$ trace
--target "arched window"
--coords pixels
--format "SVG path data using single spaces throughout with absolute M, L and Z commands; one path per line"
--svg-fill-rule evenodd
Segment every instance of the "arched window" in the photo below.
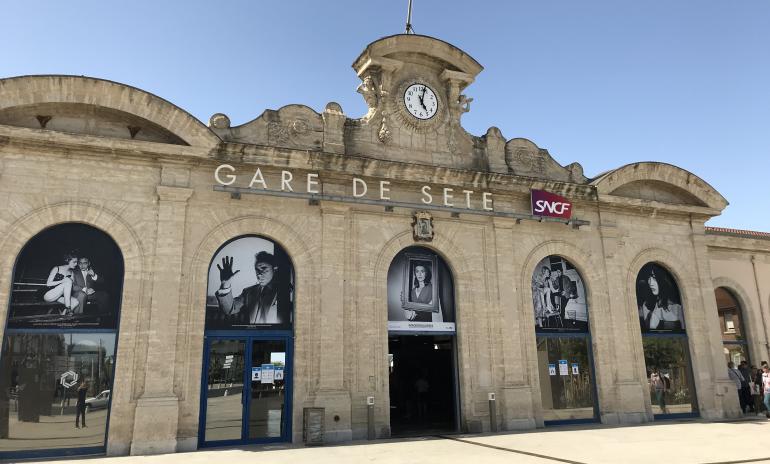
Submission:
M 538 354 L 538 364 L 544 420 L 549 424 L 594 421 L 598 419 L 598 408 L 595 399 L 595 382 L 593 368 L 587 295 L 582 277 L 571 263 L 560 256 L 547 256 L 536 265 L 532 275 L 532 293 Z
M 391 263 L 387 276 L 389 347 L 390 426 L 392 435 L 436 430 L 455 431 L 459 425 L 459 401 L 456 363 L 455 314 L 454 286 L 452 274 L 445 260 L 432 250 L 422 247 L 409 247 L 397 254 Z
M 39 233 L 26 244 L 17 258 L 13 274 L 13 282 L 0 367 L 0 457 L 8 454 L 18 456 L 26 451 L 47 455 L 97 453 L 104 452 L 114 375 L 117 335 L 124 271 L 123 256 L 117 244 L 104 232 L 84 224 L 66 223 L 49 228 Z
M 636 282 L 637 312 L 640 322 L 647 375 L 653 412 L 657 418 L 691 416 L 697 413 L 697 406 L 687 336 L 684 312 L 680 292 L 675 280 L 668 270 L 656 263 L 648 263 L 639 271 Z
M 737 368 L 743 360 L 750 365 L 748 349 L 748 345 L 744 323 L 742 316 L 742 309 L 731 291 L 724 287 L 715 288 L 715 295 L 719 318 L 725 357 L 725 362 L 733 362 Z
M 206 298 L 204 368 L 202 375 L 202 404 L 200 422 L 199 446 L 239 443 L 243 444 L 289 441 L 291 436 L 291 385 L 293 358 L 294 285 L 295 279 L 294 268 L 286 251 L 272 240 L 258 236 L 240 236 L 222 245 L 212 258 L 209 269 Z

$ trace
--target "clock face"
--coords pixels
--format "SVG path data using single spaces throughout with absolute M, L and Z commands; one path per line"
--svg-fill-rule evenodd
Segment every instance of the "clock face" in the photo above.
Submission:
M 407 111 L 416 118 L 422 120 L 426 120 L 431 118 L 436 114 L 438 107 L 438 100 L 432 89 L 423 84 L 413 84 L 406 88 L 404 95 L 404 104 Z

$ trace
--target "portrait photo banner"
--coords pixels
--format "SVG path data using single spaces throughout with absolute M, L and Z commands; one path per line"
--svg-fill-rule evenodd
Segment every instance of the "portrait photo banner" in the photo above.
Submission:
M 642 333 L 671 333 L 682 334 L 686 333 L 684 313 L 679 288 L 670 272 L 662 266 L 656 263 L 646 263 L 639 272 L 636 283 L 637 306 L 640 325 Z
M 208 274 L 205 327 L 208 330 L 239 329 L 262 329 L 287 330 L 292 328 L 294 297 L 294 269 L 286 252 L 274 242 L 266 238 L 255 236 L 243 236 L 229 241 L 219 249 L 212 259 Z
M 451 273 L 443 259 L 433 251 L 419 247 L 410 247 L 400 252 L 393 260 L 389 269 L 387 285 L 388 297 L 388 327 L 390 331 L 427 332 L 455 332 L 455 309 L 453 279 Z
M 26 244 L 16 260 L 9 310 L 8 328 L 69 329 L 117 329 L 124 273 L 123 255 L 116 243 L 105 233 L 93 227 L 78 223 L 68 223 L 51 227 L 39 233 Z
M 588 307 L 586 293 L 583 280 L 576 268 L 567 260 L 559 256 L 548 256 L 539 262 L 536 266 L 532 276 L 532 293 L 536 333 L 584 332 L 588 334 Z

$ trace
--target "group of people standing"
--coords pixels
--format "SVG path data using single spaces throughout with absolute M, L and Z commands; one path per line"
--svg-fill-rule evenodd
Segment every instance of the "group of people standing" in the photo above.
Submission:
M 727 363 L 729 378 L 735 382 L 741 408 L 744 413 L 753 413 L 760 415 L 764 412 L 765 416 L 770 418 L 770 367 L 766 361 L 761 361 L 761 367 L 751 366 L 745 361 L 741 361 L 737 369 L 732 361 Z
M 562 328 L 564 323 L 566 306 L 570 299 L 577 299 L 577 290 L 576 283 L 562 272 L 558 267 L 552 271 L 548 266 L 542 266 L 540 273 L 533 274 L 532 285 L 533 300 L 537 327 L 551 327 L 551 319 L 559 315 L 557 325 L 560 321 Z

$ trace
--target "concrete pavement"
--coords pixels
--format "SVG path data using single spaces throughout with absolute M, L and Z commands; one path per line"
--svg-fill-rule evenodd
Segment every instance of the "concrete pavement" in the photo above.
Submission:
M 208 464 L 212 462 L 276 464 L 359 464 L 363 462 L 379 464 L 469 464 L 495 464 L 499 463 L 544 464 L 564 463 L 575 464 L 646 464 L 658 462 L 686 464 L 770 463 L 770 422 L 760 417 L 755 419 L 723 423 L 694 421 L 659 423 L 630 427 L 588 426 L 557 428 L 527 432 L 486 435 L 457 435 L 408 439 L 396 439 L 314 447 L 283 445 L 225 448 L 167 455 L 61 460 L 56 463 L 119 464 L 168 464 L 182 462 L 186 464 Z

